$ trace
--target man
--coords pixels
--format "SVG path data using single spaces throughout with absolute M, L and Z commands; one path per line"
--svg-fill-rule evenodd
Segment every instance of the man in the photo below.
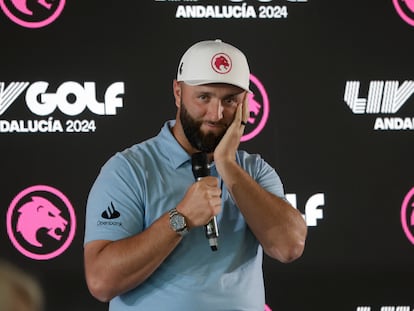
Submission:
M 87 283 L 93 296 L 102 301 L 110 301 L 110 311 L 133 310 L 264 310 L 264 289 L 262 267 L 262 252 L 282 262 L 289 262 L 302 255 L 307 231 L 306 225 L 300 213 L 284 199 L 283 186 L 277 174 L 260 156 L 237 151 L 249 113 L 247 98 L 250 72 L 246 58 L 240 50 L 219 40 L 198 42 L 186 51 L 179 64 L 177 78 L 172 84 L 177 112 L 175 121 L 166 122 L 159 135 L 113 156 L 103 167 L 90 193 L 87 206 L 85 242 L 85 270 Z M 199 151 L 207 153 L 212 174 L 195 182 L 190 157 Z M 204 227 L 216 216 L 219 230 L 218 251 L 211 251 L 204 233 Z

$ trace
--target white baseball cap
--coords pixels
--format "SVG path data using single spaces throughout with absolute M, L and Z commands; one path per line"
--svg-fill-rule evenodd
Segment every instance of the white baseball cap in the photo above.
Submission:
M 218 39 L 198 42 L 190 47 L 183 55 L 179 64 L 177 75 L 177 81 L 182 81 L 190 85 L 200 85 L 212 83 L 224 83 L 237 86 L 249 92 L 250 72 L 247 60 L 244 54 L 237 48 Z

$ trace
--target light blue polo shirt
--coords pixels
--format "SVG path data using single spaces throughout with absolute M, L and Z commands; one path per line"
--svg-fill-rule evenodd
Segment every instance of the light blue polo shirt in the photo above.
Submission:
M 192 229 L 164 262 L 142 285 L 111 300 L 109 310 L 114 311 L 142 310 L 147 311 L 185 311 L 189 310 L 208 311 L 216 310 L 238 311 L 245 310 L 253 311 L 264 310 L 264 288 L 262 268 L 263 251 L 228 192 L 224 184 L 220 182 L 222 189 L 222 211 L 217 217 L 219 232 L 218 251 L 211 251 L 202 227 Z M 90 192 L 87 205 L 86 216 L 85 244 L 93 240 L 117 240 L 141 233 L 162 215 L 177 206 L 194 180 L 191 165 L 191 158 L 175 139 L 170 130 L 175 121 L 167 121 L 157 136 L 116 154 L 103 166 Z M 251 155 L 243 151 L 237 151 L 236 160 L 264 189 L 284 198 L 283 186 L 278 175 L 259 155 Z M 218 176 L 213 162 L 210 175 Z

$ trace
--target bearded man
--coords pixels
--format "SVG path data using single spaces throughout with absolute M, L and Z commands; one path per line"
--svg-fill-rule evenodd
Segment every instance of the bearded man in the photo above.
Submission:
M 263 253 L 282 262 L 290 262 L 300 257 L 304 249 L 307 228 L 301 214 L 285 200 L 282 182 L 273 168 L 258 155 L 239 150 L 239 144 L 249 116 L 248 100 L 250 72 L 246 57 L 239 49 L 220 40 L 209 40 L 196 43 L 187 50 L 179 63 L 177 77 L 173 82 L 173 90 L 177 111 L 175 120 L 167 121 L 157 136 L 135 145 L 115 155 L 104 165 L 91 190 L 87 204 L 84 255 L 86 280 L 91 294 L 101 301 L 108 302 L 110 311 L 145 310 L 196 310 L 200 311 L 223 310 L 264 310 L 265 300 L 262 265 Z M 195 182 L 192 170 L 192 155 L 200 152 L 205 155 L 211 174 Z M 204 228 L 214 219 L 220 232 L 213 252 L 206 241 Z M 116 213 L 117 217 L 108 221 L 101 217 Z M 103 214 L 107 206 L 110 210 Z

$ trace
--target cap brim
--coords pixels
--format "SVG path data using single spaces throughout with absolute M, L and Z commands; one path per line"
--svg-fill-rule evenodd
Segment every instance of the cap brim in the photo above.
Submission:
M 196 86 L 208 84 L 227 84 L 235 86 L 240 88 L 250 93 L 253 93 L 250 89 L 245 87 L 241 85 L 233 84 L 235 83 L 230 83 L 225 81 L 211 80 L 192 80 L 188 81 L 181 81 L 187 84 L 192 86 Z

